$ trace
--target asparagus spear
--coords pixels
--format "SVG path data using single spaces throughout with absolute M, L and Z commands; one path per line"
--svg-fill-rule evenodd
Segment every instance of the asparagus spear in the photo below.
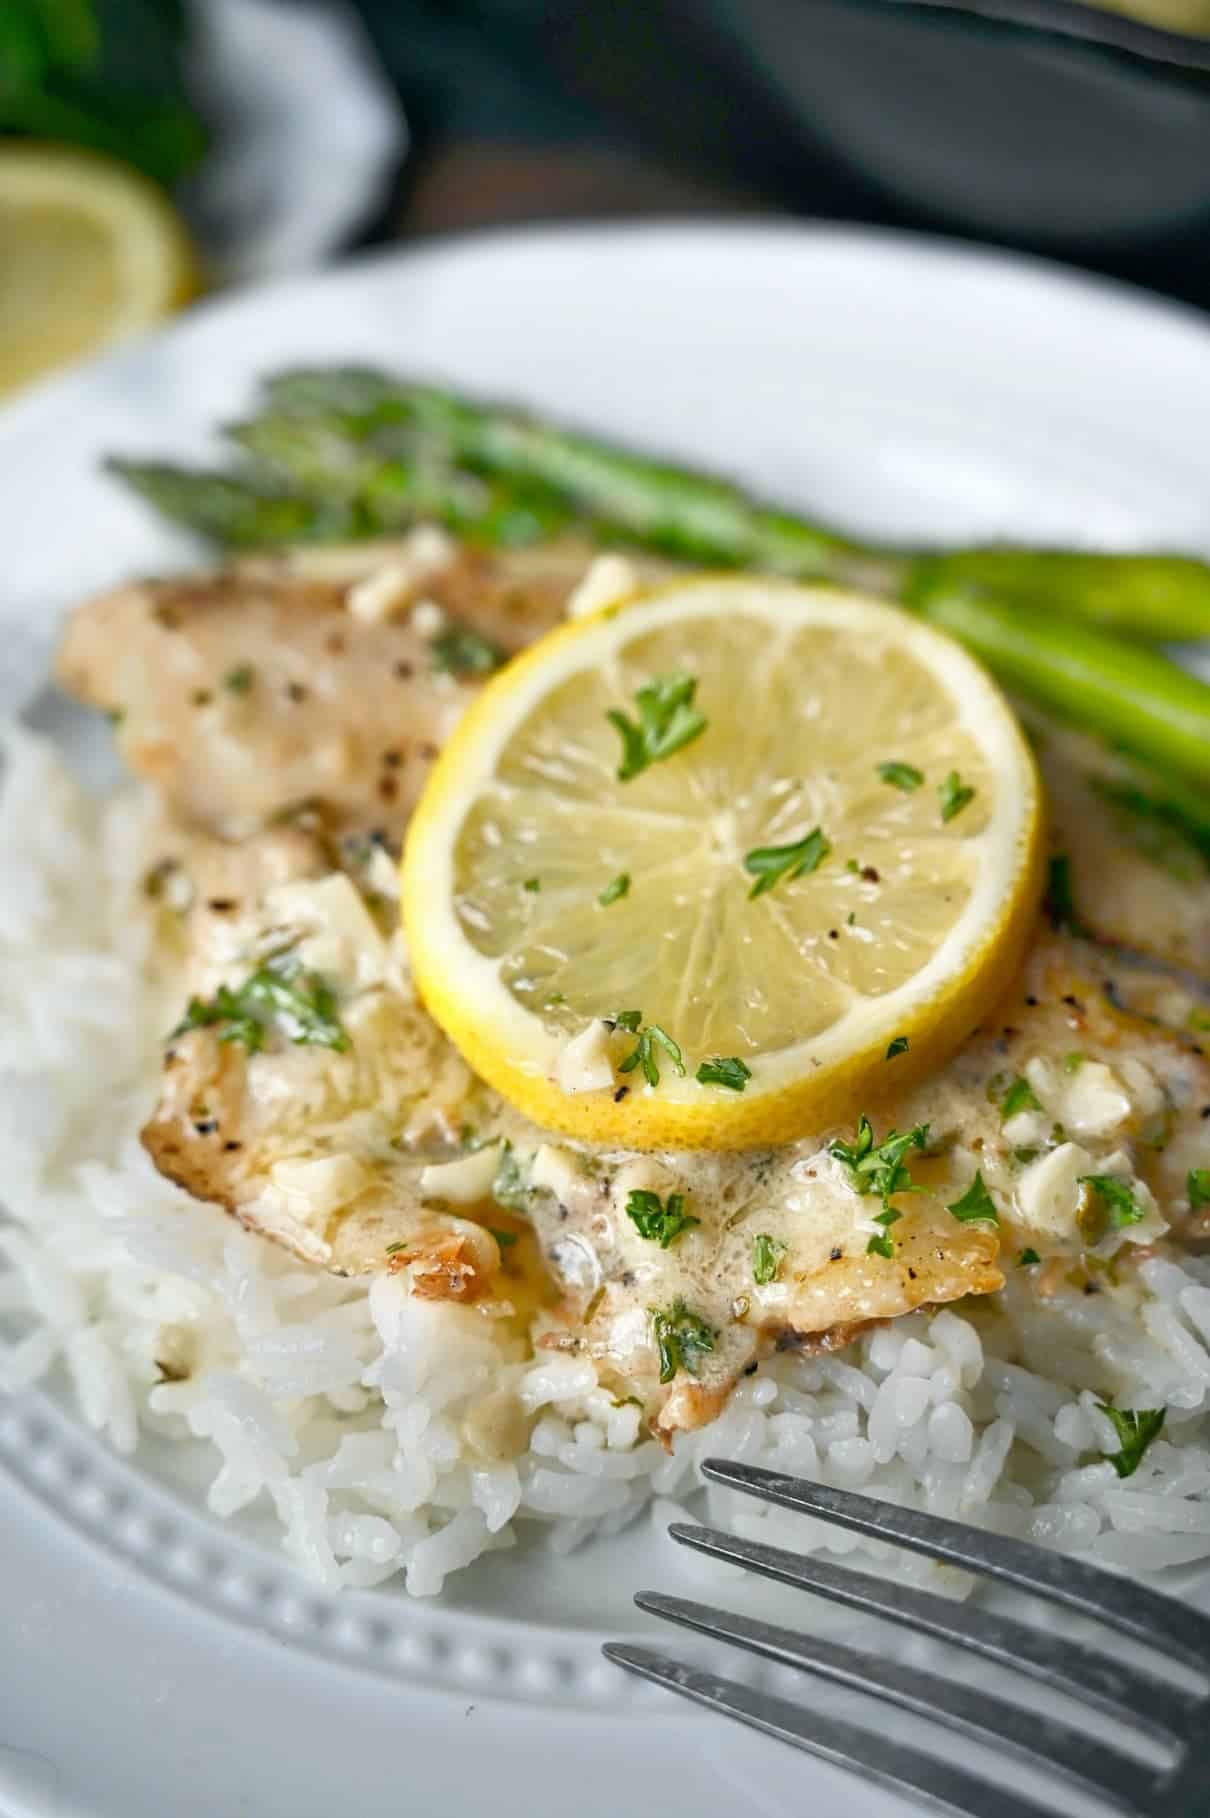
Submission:
M 1055 611 L 1134 636 L 1162 641 L 1194 640 L 1210 636 L 1210 565 L 1196 558 L 1157 554 L 1120 554 L 988 547 L 966 549 L 916 560 L 901 590 L 904 603 L 911 604 L 915 595 L 972 586 L 1003 601 L 1051 605 Z
M 1204 785 L 1210 778 L 1210 686 L 1163 655 L 1094 625 L 1061 619 L 1049 607 L 1021 602 L 1007 603 L 965 589 L 939 589 L 917 600 L 917 609 L 979 655 L 1004 685 L 1054 712 L 1056 716 L 1100 735 L 1158 771 Z
M 396 423 L 380 421 L 373 413 L 286 414 L 274 411 L 228 427 L 223 433 L 283 485 L 313 496 L 343 499 L 362 513 L 371 532 L 394 533 L 420 520 L 439 521 L 454 532 L 485 542 L 515 545 L 553 536 L 567 528 L 576 515 L 558 495 L 542 483 L 505 477 L 484 477 L 455 467 L 443 450 L 413 445 L 414 439 Z
M 828 576 L 836 559 L 855 550 L 841 538 L 781 512 L 754 505 L 741 490 L 724 481 L 708 478 L 543 424 L 518 413 L 482 407 L 432 388 L 407 385 L 363 368 L 286 372 L 267 382 L 265 390 L 272 409 L 365 436 L 386 424 L 409 425 L 412 454 L 436 450 L 465 467 L 537 486 L 562 498 L 577 513 L 607 528 L 608 534 L 683 560 L 724 567 L 755 567 L 797 577 Z
M 1051 603 L 1058 611 L 1152 640 L 1210 637 L 1210 564 L 1191 557 L 980 547 L 920 558 L 862 547 L 793 515 L 754 504 L 740 489 L 543 423 L 516 411 L 476 404 L 431 387 L 406 384 L 369 369 L 289 371 L 268 382 L 266 392 L 275 410 L 369 426 L 386 423 L 411 425 L 413 449 L 427 443 L 477 470 L 544 482 L 614 533 L 675 556 L 716 566 L 758 568 L 795 577 L 851 581 L 910 600 L 919 591 L 973 585 L 1005 599 Z
M 117 475 L 165 518 L 228 547 L 255 547 L 322 538 L 341 540 L 350 533 L 337 512 L 310 499 L 287 493 L 245 474 L 226 474 L 156 462 L 135 461 L 111 457 L 104 462 L 107 470 Z

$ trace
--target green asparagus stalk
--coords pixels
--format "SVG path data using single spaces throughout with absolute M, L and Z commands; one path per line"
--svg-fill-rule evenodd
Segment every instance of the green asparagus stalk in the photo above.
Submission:
M 435 520 L 456 533 L 490 543 L 516 545 L 554 536 L 567 528 L 576 515 L 558 495 L 542 483 L 508 477 L 483 477 L 454 466 L 443 450 L 412 445 L 414 439 L 394 425 L 348 412 L 308 415 L 268 412 L 223 431 L 247 457 L 286 486 L 316 497 L 343 499 L 364 517 L 369 533 L 393 534 L 421 520 Z
M 545 483 L 612 533 L 679 558 L 715 566 L 756 568 L 797 578 L 852 582 L 910 600 L 919 591 L 975 586 L 1006 600 L 1048 604 L 1068 616 L 1111 626 L 1140 638 L 1162 641 L 1210 637 L 1210 564 L 1192 557 L 978 547 L 919 557 L 865 547 L 789 513 L 754 504 L 738 487 L 550 426 L 516 411 L 479 405 L 434 388 L 403 383 L 368 369 L 336 369 L 282 373 L 265 387 L 274 409 L 297 416 L 326 418 L 362 435 L 383 424 L 410 425 L 413 451 L 426 443 L 476 470 Z
M 900 591 L 905 604 L 911 604 L 915 595 L 971 587 L 1003 601 L 1049 606 L 1064 615 L 1118 630 L 1125 635 L 1160 641 L 1195 640 L 1210 637 L 1210 565 L 1196 558 L 1157 554 L 1122 554 L 987 547 L 966 549 L 916 560 Z
M 1210 686 L 1163 655 L 1094 625 L 1061 619 L 1048 607 L 1020 602 L 1007 603 L 966 589 L 939 589 L 917 600 L 917 609 L 980 656 L 1006 687 L 1052 711 L 1058 717 L 1101 736 L 1158 771 L 1202 785 L 1210 781 Z
M 548 485 L 589 517 L 645 547 L 682 560 L 724 567 L 748 567 L 799 578 L 823 578 L 836 573 L 840 558 L 860 553 L 844 540 L 781 512 L 754 505 L 737 487 L 540 423 L 517 413 L 479 407 L 430 388 L 400 386 L 393 395 L 419 435 L 448 450 L 455 459 L 475 469 Z
M 163 517 L 226 547 L 254 548 L 311 540 L 340 540 L 346 534 L 339 511 L 318 502 L 266 485 L 250 475 L 221 473 L 157 462 L 111 458 L 104 463 L 107 470 L 117 475 Z

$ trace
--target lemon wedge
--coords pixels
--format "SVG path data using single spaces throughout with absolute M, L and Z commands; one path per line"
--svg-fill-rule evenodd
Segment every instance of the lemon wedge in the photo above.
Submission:
M 90 152 L 23 142 L 0 147 L 0 393 L 148 327 L 188 299 L 195 289 L 195 267 L 187 236 L 171 206 L 149 181 L 120 164 Z
M 434 769 L 411 825 L 402 871 L 402 909 L 414 976 L 426 1004 L 475 1070 L 538 1124 L 588 1140 L 645 1148 L 734 1149 L 786 1141 L 838 1120 L 947 1059 L 1011 982 L 1038 907 L 1042 849 L 1040 791 L 1032 756 L 1008 704 L 984 671 L 958 644 L 905 613 L 856 595 L 749 578 L 706 578 L 681 583 L 558 629 L 501 671 L 467 713 Z

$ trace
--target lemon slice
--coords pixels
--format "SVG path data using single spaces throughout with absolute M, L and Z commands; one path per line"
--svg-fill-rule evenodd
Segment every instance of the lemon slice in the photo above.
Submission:
M 137 173 L 98 155 L 52 146 L 21 143 L 0 145 L 0 393 L 151 325 L 189 298 L 195 287 L 195 269 L 187 237 L 174 211 L 156 188 Z
M 747 578 L 708 578 L 682 583 L 557 630 L 504 669 L 471 707 L 434 769 L 413 821 L 403 863 L 402 908 L 415 979 L 427 1005 L 475 1070 L 539 1124 L 586 1139 L 644 1148 L 739 1148 L 785 1141 L 846 1116 L 949 1056 L 1011 981 L 1036 912 L 1041 862 L 1039 787 L 1032 757 L 1007 702 L 979 665 L 953 641 L 904 613 L 855 595 Z M 667 676 L 691 677 L 705 728 L 622 782 L 623 743 L 610 711 L 638 724 L 637 690 Z M 654 1024 L 680 1049 L 683 1076 L 659 1035 L 648 1042 L 659 1084 L 623 1064 Z M 743 1087 L 697 1081 L 699 1065 L 742 1060 L 724 1071 Z M 804 861 L 761 858 L 771 848 L 799 848 Z M 639 1029 L 600 1027 L 637 1010 Z M 592 1052 L 578 1079 L 567 1058 Z

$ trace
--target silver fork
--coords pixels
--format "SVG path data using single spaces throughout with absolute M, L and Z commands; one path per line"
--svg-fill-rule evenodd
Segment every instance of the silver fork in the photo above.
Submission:
M 712 1481 L 1015 1587 L 1089 1617 L 1190 1670 L 1183 1685 L 1140 1663 L 986 1610 L 707 1527 L 674 1523 L 669 1534 L 689 1548 L 955 1645 L 1040 1681 L 1112 1716 L 1125 1734 L 1148 1737 L 1165 1759 L 1147 1762 L 1065 1721 L 892 1659 L 685 1599 L 641 1591 L 635 1600 L 641 1608 L 693 1630 L 885 1701 L 1016 1755 L 1139 1818 L 1203 1818 L 1210 1809 L 1210 1773 L 1205 1752 L 1210 1711 L 1210 1619 L 1163 1594 L 1035 1545 L 752 1466 L 711 1458 L 701 1468 Z M 633 1673 L 898 1792 L 907 1792 L 960 1818 L 1054 1818 L 1055 1809 L 995 1784 L 983 1775 L 864 1727 L 692 1667 L 644 1646 L 610 1642 L 605 1656 Z

